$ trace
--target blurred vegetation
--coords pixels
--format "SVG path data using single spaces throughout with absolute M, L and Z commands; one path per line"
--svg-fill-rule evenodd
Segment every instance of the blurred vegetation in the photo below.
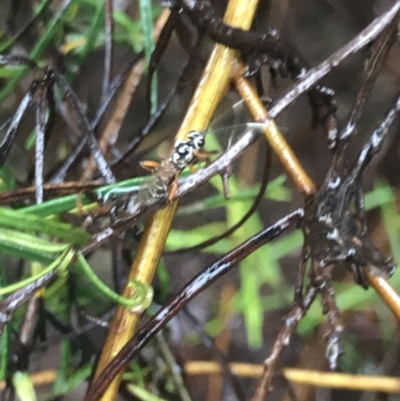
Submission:
M 84 222 L 77 224 L 71 217 L 79 218 L 82 210 L 89 213 L 97 208 L 92 193 L 59 196 L 37 204 L 21 201 L 0 208 L 0 295 L 4 296 L 42 276 L 52 269 L 58 269 L 59 278 L 43 291 L 44 311 L 30 366 L 31 370 L 57 369 L 55 382 L 40 395 L 44 399 L 53 399 L 70 393 L 88 379 L 92 370 L 93 358 L 101 349 L 106 329 L 92 328 L 86 332 L 74 334 L 74 330 L 104 315 L 113 307 L 108 296 L 117 303 L 124 302 L 117 296 L 122 280 L 115 285 L 111 277 L 113 243 L 68 267 L 68 263 L 90 238 Z M 177 222 L 168 237 L 166 249 L 155 283 L 155 302 L 161 303 L 219 254 L 223 254 L 303 202 L 276 162 L 261 208 L 233 235 L 202 251 L 180 256 L 167 252 L 197 244 L 227 229 L 246 213 L 259 189 L 260 152 L 254 149 L 249 157 L 246 153 L 230 179 L 231 199 L 224 199 L 220 177 L 216 177 L 197 195 L 190 197 L 178 211 Z M 293 283 L 303 237 L 298 229 L 258 250 L 240 264 L 240 270 L 223 279 L 219 285 L 208 290 L 190 310 L 197 318 L 205 333 L 215 338 L 226 330 L 230 321 L 227 359 L 259 363 L 267 355 L 270 344 L 280 327 L 281 318 L 293 301 Z M 2 0 L 0 27 L 0 54 L 22 54 L 43 66 L 54 60 L 87 107 L 88 115 L 93 116 L 101 94 L 102 57 L 106 39 L 103 2 L 94 0 L 35 1 L 27 2 Z M 391 353 L 393 359 L 384 373 L 398 374 L 399 344 L 398 325 L 374 291 L 357 287 L 345 273 L 340 272 L 335 288 L 338 302 L 349 328 L 345 338 L 345 351 L 341 363 L 344 370 L 356 373 L 380 373 L 380 361 Z M 313 65 L 344 43 L 373 17 L 373 7 L 356 16 L 358 1 L 306 1 L 301 5 L 291 1 L 263 1 L 271 21 L 293 38 Z M 377 244 L 400 263 L 400 217 L 397 211 L 397 172 L 387 174 L 393 164 L 393 158 L 387 152 L 366 180 L 366 205 L 371 226 L 375 228 Z M 144 51 L 147 64 L 154 49 L 153 25 L 162 7 L 147 0 L 140 0 L 138 4 L 128 1 L 115 2 L 114 18 L 115 28 L 113 40 L 115 45 L 114 72 L 121 72 L 127 60 Z M 152 344 L 141 360 L 132 362 L 126 374 L 126 399 L 157 400 L 156 394 L 165 399 L 176 399 L 176 390 L 164 362 L 157 359 L 158 345 Z M 319 183 L 328 165 L 322 133 L 310 130 L 310 113 L 300 101 L 296 107 L 281 118 L 280 124 L 288 127 L 288 138 L 313 177 Z M 121 173 L 116 184 L 102 186 L 93 192 L 103 196 L 116 187 L 138 188 L 143 180 L 138 165 L 146 150 L 153 157 L 160 137 L 169 138 L 180 120 L 192 87 L 189 82 L 167 114 Z M 31 186 L 35 133 L 29 112 L 17 136 L 17 143 L 5 165 L 0 170 L 0 192 Z M 29 82 L 27 67 L 1 66 L 0 71 L 0 116 L 3 121 L 13 115 Z M 213 350 L 205 350 L 202 337 L 184 323 L 185 317 L 169 326 L 173 348 L 183 362 L 200 355 L 213 359 Z M 338 93 L 339 115 L 344 116 L 354 93 L 363 62 L 356 59 L 328 78 Z M 15 313 L 0 339 L 0 380 L 9 379 L 10 362 L 27 306 L 22 306 Z M 77 139 L 69 136 L 58 115 L 45 154 L 45 171 L 48 175 L 70 150 Z M 165 55 L 157 78 L 152 83 L 152 106 L 154 112 L 178 63 L 184 57 L 174 38 L 171 48 Z M 117 155 L 143 123 L 144 84 L 142 83 L 131 106 L 114 151 Z M 388 66 L 370 103 L 371 113 L 363 124 L 370 125 L 383 110 L 381 97 L 388 99 L 399 79 L 398 71 Z M 315 303 L 300 324 L 295 344 L 307 344 L 324 321 L 319 302 Z M 234 282 L 234 300 L 227 320 L 221 316 L 220 290 Z M 35 399 L 33 395 L 22 394 L 31 387 L 29 376 L 13 376 L 13 382 L 22 400 Z M 131 233 L 126 239 L 130 247 L 124 255 L 129 262 L 133 259 L 137 245 L 135 235 Z M 66 181 L 80 176 L 82 163 L 74 165 Z M 193 379 L 188 387 L 192 395 L 200 392 L 201 382 Z M 287 359 L 293 365 L 299 355 L 299 349 L 293 346 Z M 207 139 L 209 149 L 219 149 L 218 139 L 211 136 Z M 400 289 L 400 277 L 396 273 L 390 283 Z M 89 274 L 87 262 L 106 285 Z M 22 35 L 18 34 L 31 18 L 35 21 Z M 83 399 L 84 387 L 70 399 Z M 400 61 L 395 50 L 391 56 L 391 63 Z M 128 263 L 124 261 L 120 279 L 125 276 Z M 245 174 L 246 166 L 255 173 L 249 177 Z M 284 82 L 278 82 L 278 88 L 271 88 L 273 96 Z M 398 140 L 393 140 L 392 146 L 398 153 Z M 282 397 L 284 387 L 281 382 L 279 393 Z M 376 8 L 382 2 L 371 1 Z M 206 399 L 199 394 L 192 399 Z

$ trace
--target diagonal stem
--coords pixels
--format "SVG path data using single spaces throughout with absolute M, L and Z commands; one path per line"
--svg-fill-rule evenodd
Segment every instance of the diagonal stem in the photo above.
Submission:
M 191 129 L 202 130 L 208 126 L 214 112 L 223 96 L 229 88 L 231 65 L 238 53 L 221 45 L 216 45 L 193 97 L 184 120 L 176 136 L 176 140 L 183 140 Z M 148 221 L 134 262 L 131 268 L 130 279 L 141 281 L 145 284 L 150 285 L 159 261 L 167 236 L 172 224 L 177 206 L 177 201 L 153 215 Z M 115 355 L 135 333 L 140 319 L 140 315 L 131 313 L 124 308 L 118 308 L 117 312 L 110 329 L 107 340 L 98 364 L 94 379 L 98 377 Z M 250 28 L 256 9 L 258 0 L 231 0 L 225 13 L 225 22 L 246 29 Z M 106 401 L 115 399 L 122 376 L 122 372 L 116 376 L 101 398 Z M 125 296 L 126 288 L 123 294 Z

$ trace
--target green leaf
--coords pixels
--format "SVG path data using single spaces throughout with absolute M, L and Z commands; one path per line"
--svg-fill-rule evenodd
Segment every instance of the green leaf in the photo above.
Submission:
M 178 210 L 178 216 L 191 215 L 194 213 L 201 213 L 205 211 L 221 207 L 224 207 L 231 203 L 254 200 L 259 192 L 259 184 L 256 184 L 251 187 L 245 188 L 241 188 L 241 191 L 232 194 L 230 198 L 226 199 L 222 193 L 210 196 L 198 202 L 193 203 L 187 206 L 180 207 Z M 265 194 L 265 198 L 281 202 L 288 202 L 291 198 L 291 191 L 283 186 L 287 176 L 281 175 L 270 183 L 269 183 Z M 213 182 L 220 189 L 217 182 Z
M 155 47 L 153 29 L 153 12 L 152 7 L 151 0 L 139 0 L 140 18 L 141 27 L 143 32 L 144 40 L 144 49 L 146 61 L 146 65 L 148 66 L 150 62 L 151 55 L 153 52 Z M 153 76 L 150 89 L 151 91 L 150 95 L 151 99 L 151 115 L 157 110 L 157 102 L 158 98 L 157 91 L 157 75 L 156 72 Z
M 0 170 L 0 192 L 2 192 L 10 190 L 17 188 L 16 187 L 15 181 L 11 171 L 8 166 L 3 166 Z
M 261 346 L 263 341 L 262 330 L 264 310 L 261 300 L 260 293 L 262 285 L 268 285 L 277 286 L 282 280 L 279 265 L 273 257 L 270 248 L 266 246 L 260 248 L 255 252 L 248 256 L 240 265 L 241 286 L 237 296 L 239 297 L 240 309 L 243 313 L 249 345 L 256 348 Z M 231 235 L 230 240 L 233 248 L 243 242 L 256 233 L 262 230 L 263 224 L 258 214 L 254 213 L 244 225 Z M 226 210 L 228 226 L 233 226 L 247 211 L 251 205 L 250 201 L 244 202 L 226 203 Z M 243 187 L 234 176 L 231 176 L 229 181 L 232 194 L 234 195 L 243 192 Z M 207 141 L 211 148 L 215 149 L 220 147 L 214 135 L 207 136 Z M 209 182 L 222 194 L 222 185 L 216 176 Z
M 129 284 L 135 289 L 131 298 L 126 298 L 116 293 L 99 279 L 93 271 L 82 254 L 78 252 L 77 257 L 77 262 L 76 264 L 95 287 L 104 295 L 114 302 L 125 306 L 133 312 L 142 312 L 149 307 L 153 299 L 153 288 L 137 280 L 131 280 Z
M 93 365 L 91 364 L 87 364 L 79 369 L 67 379 L 67 393 L 71 392 L 74 389 L 79 385 L 89 378 L 93 370 Z
M 15 291 L 28 285 L 29 285 L 40 278 L 57 269 L 59 270 L 59 273 L 63 274 L 71 263 L 75 255 L 74 251 L 67 246 L 66 246 L 63 251 L 61 255 L 50 264 L 39 272 L 40 273 L 32 276 L 1 288 L 0 289 L 0 295 L 5 295 Z
M 18 371 L 13 374 L 12 379 L 13 387 L 17 396 L 19 400 L 24 401 L 37 401 L 35 390 L 29 374 L 30 373 Z
M 179 249 L 183 247 L 190 247 L 198 244 L 210 238 L 210 232 L 214 235 L 222 234 L 226 229 L 226 224 L 217 222 L 215 223 L 210 223 L 204 226 L 201 226 L 189 231 L 182 231 L 174 229 L 169 233 L 166 244 L 166 249 L 170 250 L 174 250 Z M 219 253 L 224 252 L 224 248 L 219 241 L 218 246 L 215 250 Z M 228 248 L 227 249 L 231 249 L 229 242 L 225 242 Z M 209 249 L 213 247 L 206 248 L 208 252 L 214 252 Z
M 144 401 L 166 401 L 166 399 L 162 398 L 159 397 L 149 392 L 149 391 L 142 387 L 132 384 L 128 384 L 126 387 L 128 391 L 138 398 L 139 400 Z
M 370 210 L 384 205 L 387 203 L 391 203 L 394 201 L 395 197 L 392 190 L 389 185 L 386 185 L 382 183 L 377 183 L 372 191 L 365 195 L 365 204 L 366 210 Z
M 67 376 L 69 368 L 71 356 L 71 346 L 70 341 L 64 340 L 61 344 L 60 361 L 60 365 L 57 371 L 57 377 L 53 385 L 52 391 L 55 396 L 64 394 L 68 392 L 69 388 L 67 380 Z
M 86 40 L 85 44 L 80 52 L 77 60 L 75 68 L 78 70 L 85 60 L 95 47 L 96 40 L 100 33 L 103 27 L 104 21 L 104 1 L 97 1 L 93 6 L 95 9 L 92 14 L 91 23 L 85 35 Z
M 33 261 L 36 261 L 42 263 L 49 263 L 53 261 L 55 257 L 55 254 L 59 253 L 65 250 L 66 244 L 60 244 L 51 242 L 35 236 L 6 228 L 2 228 L 0 231 L 0 252 Z
M 8 323 L 4 328 L 1 336 L 0 337 L 0 381 L 5 380 L 7 376 L 9 356 L 10 352 L 9 348 L 10 336 L 10 326 Z M 6 267 L 0 263 L 0 288 L 7 286 Z
M 0 224 L 4 227 L 10 227 L 16 230 L 25 231 L 29 233 L 41 233 L 58 237 L 59 238 L 72 244 L 81 245 L 85 244 L 91 237 L 86 231 L 80 228 L 75 228 L 68 224 L 39 217 L 32 214 L 25 213 L 23 214 L 18 210 L 13 210 L 2 207 L 0 207 Z
M 39 217 L 44 217 L 63 212 L 70 211 L 77 207 L 78 195 L 69 195 L 46 201 L 40 204 L 37 204 L 18 209 L 18 212 L 23 213 L 35 214 Z M 99 188 L 94 191 L 97 195 L 105 201 L 112 200 L 114 196 L 119 196 L 133 191 L 137 191 L 140 185 L 143 181 L 145 177 L 141 177 L 137 178 L 131 179 L 114 184 L 104 186 Z M 93 198 L 85 195 L 80 198 L 81 205 L 93 205 Z

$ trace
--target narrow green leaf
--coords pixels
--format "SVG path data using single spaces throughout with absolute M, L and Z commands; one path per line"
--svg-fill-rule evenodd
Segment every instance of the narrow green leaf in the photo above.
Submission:
M 152 7 L 151 0 L 139 0 L 140 16 L 141 27 L 143 32 L 144 38 L 144 49 L 146 61 L 147 67 L 150 61 L 151 55 L 155 47 L 153 31 L 153 20 Z M 154 74 L 151 85 L 151 113 L 153 114 L 157 109 L 157 74 Z
M 8 368 L 8 361 L 10 350 L 9 351 L 10 331 L 10 326 L 8 323 L 4 328 L 1 336 L 0 337 L 0 382 L 6 379 Z M 6 269 L 4 265 L 0 264 L 0 288 L 4 287 L 8 284 L 6 276 Z
M 188 247 L 196 245 L 210 238 L 210 232 L 214 235 L 222 234 L 226 229 L 226 225 L 223 223 L 217 222 L 215 223 L 210 223 L 206 225 L 198 227 L 192 230 L 188 231 L 172 230 L 168 236 L 166 244 L 166 248 L 169 250 L 174 250 L 179 249 L 183 247 Z M 221 253 L 224 251 L 218 246 L 218 252 Z M 229 240 L 227 243 L 229 251 Z M 184 241 L 182 240 L 184 237 Z
M 64 394 L 68 392 L 69 388 L 67 378 L 68 373 L 70 364 L 71 354 L 71 346 L 70 341 L 66 340 L 61 342 L 60 365 L 57 371 L 57 377 L 53 385 L 52 391 L 54 396 Z
M 11 190 L 16 188 L 15 180 L 11 171 L 8 166 L 3 166 L 0 170 L 0 192 Z
M 34 387 L 30 377 L 30 374 L 27 372 L 16 371 L 12 377 L 12 381 L 14 390 L 19 400 L 24 401 L 36 401 L 37 399 Z
M 400 261 L 400 219 L 395 202 L 396 197 L 392 189 L 386 188 L 391 191 L 393 201 L 389 203 L 382 205 L 381 209 L 382 215 L 386 230 L 391 246 L 392 253 L 395 260 L 399 263 Z
M 51 242 L 35 236 L 6 228 L 2 228 L 0 231 L 0 252 L 33 261 L 36 261 L 42 263 L 48 263 L 54 260 L 54 254 L 60 253 L 65 249 L 66 245 Z
M 126 387 L 128 391 L 138 398 L 139 400 L 144 401 L 166 401 L 166 399 L 165 398 L 161 398 L 151 393 L 147 390 L 146 389 L 133 384 L 128 384 Z
M 98 1 L 93 6 L 95 10 L 93 14 L 93 18 L 91 20 L 91 24 L 88 29 L 85 36 L 86 42 L 82 50 L 79 54 L 76 67 L 78 70 L 84 61 L 94 48 L 97 38 L 101 31 L 102 27 L 104 23 L 104 1 Z
M 104 295 L 114 302 L 125 306 L 134 311 L 143 311 L 149 307 L 153 298 L 153 290 L 151 286 L 146 285 L 139 281 L 135 280 L 131 280 L 130 285 L 136 289 L 132 298 L 126 298 L 116 293 L 99 279 L 93 271 L 82 254 L 78 252 L 77 257 L 77 265 L 96 288 Z
M 85 244 L 91 237 L 86 231 L 80 228 L 75 228 L 68 224 L 38 217 L 32 214 L 25 213 L 23 214 L 18 210 L 14 210 L 0 207 L 0 222 L 2 227 L 9 227 L 18 230 L 25 231 L 29 233 L 41 233 L 54 236 L 72 244 L 81 245 Z
M 300 229 L 293 232 L 288 234 L 287 234 L 278 240 L 266 245 L 267 248 L 270 248 L 272 254 L 275 260 L 279 260 L 281 258 L 298 249 L 302 246 L 303 242 L 303 235 Z
M 55 261 L 50 264 L 45 268 L 38 274 L 25 279 L 19 281 L 2 288 L 0 288 L 0 295 L 2 296 L 13 292 L 28 285 L 51 272 L 52 270 L 59 269 L 61 273 L 66 270 L 68 266 L 71 262 L 74 256 L 74 252 L 66 247 L 63 252 Z
M 60 379 L 59 383 L 53 390 L 53 396 L 57 397 L 68 394 L 90 377 L 93 369 L 93 364 L 88 364 L 80 368 L 67 378 Z
M 240 265 L 241 286 L 238 294 L 240 301 L 240 307 L 244 318 L 249 345 L 256 348 L 262 345 L 262 333 L 263 311 L 260 294 L 260 289 L 264 282 L 270 284 L 277 283 L 280 279 L 280 272 L 276 264 L 272 262 L 271 255 L 268 249 L 264 247 L 249 255 Z M 244 241 L 252 235 L 261 230 L 263 225 L 257 213 L 255 214 L 229 238 L 234 247 Z M 228 226 L 232 226 L 246 213 L 250 206 L 250 202 L 226 203 L 226 210 Z M 229 182 L 232 194 L 240 193 L 242 189 L 239 183 L 234 176 L 231 176 Z M 209 135 L 207 138 L 208 145 L 213 149 L 217 149 L 221 147 L 214 135 Z M 222 194 L 222 183 L 215 177 L 209 182 Z
M 69 195 L 61 197 L 55 199 L 49 200 L 37 205 L 33 205 L 18 209 L 18 212 L 23 213 L 35 214 L 39 217 L 44 217 L 55 214 L 72 210 L 77 207 L 78 197 L 77 195 Z M 122 182 L 101 187 L 94 191 L 104 202 L 112 200 L 114 197 L 121 196 L 124 194 L 138 190 L 140 185 L 144 179 L 143 177 L 126 180 Z M 93 204 L 93 197 L 83 195 L 80 200 L 83 206 Z
M 377 183 L 372 191 L 365 195 L 365 204 L 366 210 L 370 210 L 382 206 L 387 203 L 393 202 L 395 198 L 392 190 L 389 185 L 386 185 L 382 183 Z

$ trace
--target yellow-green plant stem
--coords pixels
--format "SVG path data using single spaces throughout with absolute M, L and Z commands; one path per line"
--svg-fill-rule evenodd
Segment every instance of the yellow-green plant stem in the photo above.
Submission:
M 184 140 L 190 130 L 204 130 L 208 126 L 215 111 L 220 101 L 228 90 L 231 77 L 231 68 L 238 53 L 221 45 L 216 45 L 211 55 L 179 131 L 176 136 L 176 140 Z M 131 268 L 130 279 L 136 279 L 150 286 L 176 212 L 177 202 L 173 203 L 150 218 L 146 225 L 135 260 Z M 129 314 L 121 308 L 119 308 L 112 322 L 107 339 L 100 358 L 94 378 L 94 381 L 136 331 L 140 318 L 140 314 Z M 227 23 L 245 29 L 250 28 L 258 2 L 258 0 L 230 0 L 223 20 Z M 102 401 L 111 401 L 116 398 L 123 371 L 113 381 L 101 398 Z M 126 296 L 127 287 L 122 294 Z

